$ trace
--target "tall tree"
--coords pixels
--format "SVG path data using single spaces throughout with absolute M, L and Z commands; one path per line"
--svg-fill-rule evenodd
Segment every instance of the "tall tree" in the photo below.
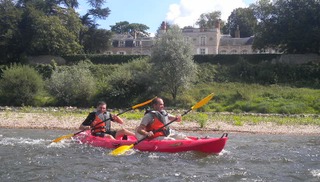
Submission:
M 256 17 L 255 17 L 252 9 L 248 8 L 238 8 L 234 10 L 233 10 L 231 14 L 228 18 L 228 23 L 227 21 L 226 27 L 229 34 L 233 37 L 235 37 L 235 33 L 238 28 L 239 28 L 240 32 L 240 37 L 249 37 L 253 35 L 254 35 L 254 29 L 257 23 L 257 21 Z
M 99 30 L 95 22 L 97 18 L 104 19 L 110 14 L 109 8 L 103 8 L 104 0 L 87 0 L 91 7 L 85 15 L 81 16 L 75 11 L 79 4 L 77 0 L 0 0 L 0 8 L 1 12 L 0 17 L 0 50 L 2 50 L 0 54 L 1 62 L 5 63 L 12 62 L 20 62 L 24 56 L 33 55 L 48 54 L 57 55 L 74 54 L 86 52 L 99 52 L 102 48 L 106 48 L 111 37 L 111 33 L 105 30 Z M 93 46 L 89 47 L 89 45 L 93 45 L 92 40 L 98 41 L 101 47 Z M 100 37 L 92 37 L 98 35 Z M 104 44 L 101 42 L 107 42 Z
M 7 35 L 4 37 L 1 36 L 1 50 L 5 50 L 0 55 L 4 63 L 13 62 L 20 62 L 24 56 L 33 55 L 49 54 L 56 55 L 61 55 L 79 53 L 83 50 L 79 42 L 79 32 L 82 26 L 80 22 L 79 16 L 74 9 L 62 6 L 60 1 L 46 0 L 47 1 L 37 0 L 30 1 L 26 0 L 12 1 L 14 0 L 1 0 L 0 4 L 1 12 L 7 12 L 0 15 L 0 27 L 1 35 Z
M 111 27 L 111 31 L 117 34 L 121 34 L 128 33 L 133 36 L 141 37 L 145 37 L 149 36 L 149 33 L 146 31 L 150 28 L 149 27 L 143 24 L 134 23 L 130 23 L 126 21 L 120 21 L 122 22 L 118 22 L 114 25 L 110 26 Z
M 179 27 L 174 25 L 160 36 L 157 37 L 156 41 L 151 54 L 152 72 L 156 85 L 157 89 L 166 92 L 170 93 L 174 101 L 176 100 L 178 93 L 181 93 L 189 84 L 194 77 L 196 72 L 196 66 L 193 60 L 192 48 L 190 44 L 184 41 L 183 36 Z
M 215 28 L 215 24 L 216 24 L 218 20 L 220 23 L 220 28 L 221 30 L 224 26 L 224 22 L 222 21 L 221 20 L 221 12 L 220 11 L 216 11 L 209 13 L 205 13 L 201 14 L 199 18 L 195 24 L 200 26 L 198 27 L 210 29 Z
M 103 51 L 108 49 L 110 46 L 110 37 L 112 36 L 112 32 L 104 29 L 100 29 L 92 28 L 85 34 L 84 40 L 84 44 L 83 44 L 85 52 L 88 53 L 103 53 Z
M 99 24 L 96 23 L 96 19 L 106 19 L 110 14 L 111 10 L 108 8 L 103 8 L 103 6 L 105 2 L 105 0 L 88 0 L 87 2 L 92 8 L 87 11 L 87 13 L 80 17 L 81 22 L 83 26 L 79 34 L 79 40 L 80 44 L 84 47 L 84 52 L 89 53 L 97 53 L 104 49 L 107 49 L 111 38 L 111 32 L 103 29 L 98 29 Z M 93 40 L 97 41 L 98 43 L 97 45 L 93 44 Z M 99 38 L 94 36 L 99 35 Z M 103 47 L 96 46 L 99 45 Z
M 320 10 L 320 0 L 280 0 L 273 4 L 266 0 L 261 0 L 252 6 L 259 21 L 257 26 L 253 48 L 260 49 L 268 48 L 269 47 L 276 48 L 285 53 L 297 53 L 301 54 L 306 53 L 320 53 Z
M 31 3 L 27 3 L 24 11 L 23 18 L 19 25 L 20 33 L 23 38 L 24 53 L 28 55 L 41 55 L 45 54 L 58 55 L 64 55 L 69 54 L 80 53 L 82 49 L 78 41 L 78 34 L 80 30 L 81 26 L 78 16 L 73 9 L 63 9 L 58 7 L 54 8 L 56 13 L 53 15 L 47 15 L 46 12 L 42 11 L 41 7 L 38 7 Z
M 143 24 L 135 23 L 131 23 L 129 26 L 129 33 L 132 35 L 140 37 L 148 37 L 149 35 L 150 34 L 146 31 L 150 28 L 149 27 Z
M 16 62 L 19 58 L 18 54 L 19 55 L 21 51 L 21 38 L 19 35 L 19 24 L 22 18 L 21 14 L 22 16 L 23 11 L 15 6 L 14 2 L 10 0 L 1 0 L 0 3 L 0 51 L 0 63 L 3 64 L 8 62 L 8 60 L 12 60 Z
M 118 22 L 114 25 L 109 26 L 111 27 L 111 31 L 117 34 L 121 34 L 126 33 L 130 30 L 129 29 L 128 27 L 130 23 L 127 21 L 120 21 L 122 22 Z

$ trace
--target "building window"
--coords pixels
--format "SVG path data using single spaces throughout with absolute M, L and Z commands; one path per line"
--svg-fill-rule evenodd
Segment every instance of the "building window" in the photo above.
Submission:
M 121 55 L 125 55 L 125 52 L 123 51 L 119 51 L 118 54 Z
M 237 54 L 237 50 L 233 50 L 229 53 L 233 54 Z
M 267 49 L 261 49 L 259 53 L 262 54 L 264 54 L 269 53 Z
M 136 47 L 140 47 L 141 45 L 141 41 L 135 41 L 135 45 Z
M 220 54 L 227 54 L 227 51 L 226 50 L 222 50 L 221 49 Z
M 200 40 L 200 45 L 202 46 L 206 45 L 206 37 L 201 37 Z
M 119 47 L 124 47 L 125 46 L 125 42 L 123 41 L 119 41 Z
M 241 54 L 248 54 L 248 50 L 243 50 L 242 49 Z
M 206 49 L 204 48 L 200 48 L 200 54 L 202 55 L 206 54 Z
M 111 55 L 113 54 L 112 51 L 108 51 L 104 54 Z

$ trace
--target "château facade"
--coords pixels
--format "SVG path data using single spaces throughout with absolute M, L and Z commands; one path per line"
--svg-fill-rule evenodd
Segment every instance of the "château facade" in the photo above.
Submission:
M 240 38 L 240 33 L 239 26 L 235 34 L 237 36 L 233 37 L 226 34 L 221 34 L 220 29 L 220 22 L 217 22 L 214 28 L 210 29 L 187 27 L 182 29 L 182 33 L 185 40 L 193 45 L 194 49 L 194 55 L 201 54 L 249 54 L 272 53 L 278 53 L 276 50 L 268 49 L 262 52 L 260 51 L 254 51 L 252 48 L 254 37 L 252 36 L 250 37 Z M 127 34 L 115 34 L 112 39 L 112 47 L 104 53 L 107 54 L 134 55 L 151 55 L 151 49 L 153 45 L 154 41 L 154 37 L 139 37 L 135 35 Z M 167 29 L 165 21 L 161 23 L 161 28 L 159 31 L 160 34 L 165 33 Z

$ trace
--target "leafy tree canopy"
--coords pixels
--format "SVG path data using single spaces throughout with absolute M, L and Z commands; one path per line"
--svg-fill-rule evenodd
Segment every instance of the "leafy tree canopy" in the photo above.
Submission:
M 255 40 L 253 46 L 256 49 L 262 49 L 270 47 L 277 49 L 285 53 L 301 54 L 308 53 L 320 53 L 320 10 L 320 0 L 279 0 L 273 4 L 267 0 L 261 0 L 251 6 L 259 22 L 256 28 Z
M 228 21 L 226 25 L 226 28 L 228 32 L 233 37 L 235 37 L 235 32 L 239 27 L 240 33 L 240 37 L 249 37 L 253 35 L 254 35 L 254 30 L 256 23 L 257 25 L 257 20 L 253 13 L 253 10 L 249 8 L 238 8 L 234 10 L 233 10 L 231 14 L 228 18 Z
M 195 24 L 200 26 L 198 27 L 210 29 L 215 28 L 216 23 L 219 22 L 220 24 L 220 28 L 223 28 L 225 22 L 221 21 L 221 12 L 219 11 L 215 11 L 210 13 L 205 13 L 201 14 L 199 18 Z
M 178 93 L 182 93 L 189 85 L 195 76 L 196 68 L 195 64 L 193 60 L 192 47 L 189 43 L 185 42 L 183 36 L 179 27 L 174 24 L 167 32 L 157 36 L 155 44 L 152 51 L 151 60 L 153 64 L 151 73 L 156 84 L 155 86 L 157 90 L 167 91 L 172 97 L 175 101 Z
M 88 0 L 89 5 L 93 7 L 86 12 L 82 17 L 75 11 L 79 4 L 77 0 L 58 0 L 54 1 L 50 0 L 0 0 L 0 47 L 1 51 L 0 56 L 1 63 L 21 62 L 25 56 L 32 55 L 39 55 L 46 54 L 62 56 L 68 54 L 74 54 L 86 52 L 99 52 L 102 48 L 106 48 L 105 44 L 100 48 L 96 46 L 87 47 L 94 44 L 90 43 L 94 38 L 92 36 L 97 35 L 98 31 L 100 37 L 96 37 L 95 41 L 108 43 L 112 33 L 103 30 L 99 30 L 95 22 L 97 18 L 104 19 L 110 14 L 109 8 L 102 7 L 106 0 Z
M 149 27 L 143 24 L 134 23 L 130 23 L 126 21 L 121 21 L 123 22 L 118 22 L 114 25 L 110 26 L 111 27 L 111 31 L 117 34 L 121 34 L 128 33 L 133 36 L 141 37 L 145 37 L 149 36 L 149 33 L 146 31 L 150 28 Z

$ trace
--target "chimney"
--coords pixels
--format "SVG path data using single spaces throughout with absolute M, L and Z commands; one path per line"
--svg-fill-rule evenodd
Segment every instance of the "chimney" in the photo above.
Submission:
M 200 32 L 204 32 L 205 30 L 204 31 L 204 27 L 205 26 L 201 25 L 200 30 Z
M 237 28 L 235 32 L 235 38 L 240 38 L 240 34 L 239 25 L 237 25 Z
M 166 31 L 167 30 L 166 23 L 164 20 L 161 25 L 161 30 Z

